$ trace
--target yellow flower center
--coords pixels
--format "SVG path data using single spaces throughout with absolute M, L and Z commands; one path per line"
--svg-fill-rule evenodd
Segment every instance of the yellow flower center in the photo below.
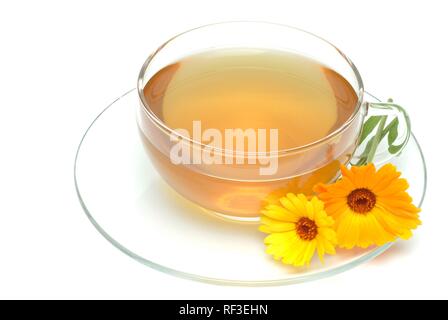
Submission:
M 370 212 L 374 207 L 376 203 L 376 197 L 374 193 L 368 189 L 364 188 L 359 188 L 354 190 L 348 195 L 347 200 L 348 205 L 354 212 L 364 214 Z
M 314 239 L 317 236 L 318 232 L 316 223 L 312 220 L 308 218 L 304 217 L 302 217 L 296 224 L 296 231 L 299 236 L 302 240 L 306 240 L 310 241 Z

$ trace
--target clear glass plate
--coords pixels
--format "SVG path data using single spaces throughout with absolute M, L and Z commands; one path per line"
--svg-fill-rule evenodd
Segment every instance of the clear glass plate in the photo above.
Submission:
M 258 224 L 227 221 L 209 213 L 176 193 L 163 181 L 153 167 L 141 144 L 135 117 L 135 111 L 138 104 L 137 92 L 134 88 L 109 105 L 92 123 L 81 140 L 76 156 L 74 173 L 77 193 L 82 206 L 89 219 L 101 234 L 121 251 L 138 261 L 154 269 L 185 278 L 214 283 L 233 285 L 275 285 L 295 283 L 322 278 L 348 270 L 379 255 L 388 249 L 391 244 L 364 250 L 358 249 L 348 251 L 339 249 L 337 255 L 326 258 L 324 266 L 316 258 L 309 268 L 294 268 L 283 265 L 264 253 L 263 234 L 257 230 Z M 411 187 L 409 191 L 417 205 L 422 205 L 426 188 L 426 168 L 422 152 L 416 139 L 414 135 L 401 155 L 391 160 L 409 181 Z

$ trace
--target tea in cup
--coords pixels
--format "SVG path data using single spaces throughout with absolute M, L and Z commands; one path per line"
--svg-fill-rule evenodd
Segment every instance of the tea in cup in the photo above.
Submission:
M 231 22 L 204 26 L 178 35 L 161 46 L 143 65 L 138 82 L 139 103 L 138 122 L 142 140 L 154 166 L 167 183 L 177 192 L 205 209 L 239 219 L 256 218 L 262 205 L 287 192 L 311 194 L 313 185 L 319 182 L 330 182 L 338 176 L 340 164 L 346 164 L 351 158 L 357 145 L 367 108 L 363 98 L 364 89 L 360 75 L 353 63 L 333 45 L 310 33 L 282 25 L 254 22 Z

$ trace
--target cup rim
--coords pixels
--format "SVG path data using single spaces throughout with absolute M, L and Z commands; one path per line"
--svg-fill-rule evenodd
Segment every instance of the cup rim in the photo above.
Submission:
M 207 24 L 186 30 L 170 38 L 157 48 L 145 61 L 140 70 L 137 83 L 137 90 L 140 102 L 144 106 L 143 109 L 145 113 L 155 125 L 169 135 L 197 146 L 201 148 L 207 148 L 220 154 L 229 155 L 233 155 L 238 154 L 246 156 L 262 155 L 266 157 L 266 153 L 274 156 L 304 151 L 320 145 L 337 136 L 346 130 L 351 124 L 360 112 L 364 97 L 364 85 L 360 74 L 357 68 L 350 58 L 349 58 L 337 47 L 329 41 L 313 33 L 300 28 L 278 23 L 262 21 L 251 21 L 241 20 L 239 21 L 226 21 Z M 326 43 L 330 46 L 347 62 L 355 76 L 358 86 L 358 90 L 357 94 L 358 98 L 355 108 L 350 117 L 339 127 L 325 136 L 315 141 L 303 145 L 290 148 L 267 152 L 244 152 L 225 149 L 212 146 L 202 143 L 189 137 L 184 136 L 168 126 L 152 112 L 150 107 L 146 101 L 143 90 L 145 85 L 143 82 L 146 71 L 155 56 L 167 45 L 176 39 L 184 35 L 193 31 L 209 27 L 227 24 L 259 24 L 283 27 L 304 33 Z

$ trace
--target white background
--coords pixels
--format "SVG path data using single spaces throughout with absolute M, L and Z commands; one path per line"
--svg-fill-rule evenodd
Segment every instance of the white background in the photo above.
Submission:
M 448 298 L 448 260 L 447 256 L 448 206 L 446 146 L 447 131 L 448 9 L 445 1 L 245 1 L 167 1 L 18 1 L 0 2 L 0 276 L 0 298 L 243 298 L 247 299 L 372 298 Z M 94 117 L 109 103 L 136 84 L 137 74 L 145 58 L 161 43 L 177 33 L 199 25 L 226 20 L 261 20 L 284 23 L 316 33 L 336 44 L 354 61 L 363 76 L 366 89 L 383 99 L 392 96 L 408 109 L 413 121 L 413 131 L 420 141 L 427 159 L 429 174 L 428 194 L 422 210 L 423 225 L 412 240 L 398 244 L 389 252 L 369 263 L 338 276 L 305 284 L 263 288 L 226 287 L 203 284 L 176 278 L 150 269 L 125 256 L 106 241 L 88 221 L 75 196 L 72 172 L 75 150 L 83 132 Z

